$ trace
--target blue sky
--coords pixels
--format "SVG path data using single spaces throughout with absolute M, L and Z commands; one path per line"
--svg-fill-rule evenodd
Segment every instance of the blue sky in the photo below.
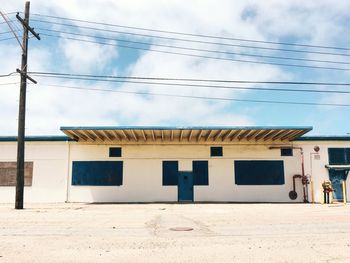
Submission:
M 349 116 L 350 107 L 335 107 L 246 103 L 145 96 L 140 95 L 76 90 L 46 86 L 50 84 L 130 91 L 136 91 L 260 100 L 301 101 L 321 103 L 350 103 L 350 95 L 284 92 L 223 90 L 164 87 L 143 85 L 40 78 L 36 77 L 40 85 L 28 85 L 27 134 L 58 134 L 60 126 L 105 125 L 257 125 L 314 126 L 313 134 L 344 135 L 350 132 Z M 154 44 L 179 45 L 193 48 L 210 49 L 231 52 L 348 62 L 348 57 L 316 54 L 303 54 L 193 43 L 129 36 L 72 28 L 33 21 L 39 19 L 62 22 L 33 14 L 43 14 L 138 27 L 239 38 L 331 46 L 349 47 L 350 5 L 349 1 L 221 1 L 219 6 L 216 1 L 116 1 L 109 0 L 97 1 L 53 1 L 31 0 L 32 24 L 39 33 L 44 33 L 41 28 L 69 31 L 84 34 L 147 42 L 145 47 L 164 50 L 173 50 L 154 46 Z M 29 70 L 124 76 L 164 77 L 275 81 L 349 82 L 349 71 L 297 68 L 190 57 L 121 48 L 125 44 L 116 40 L 107 41 L 117 46 L 100 45 L 41 35 L 43 40 L 30 39 Z M 0 85 L 0 134 L 5 135 L 16 135 L 18 104 L 18 85 Z M 20 49 L 15 39 L 0 42 L 0 75 L 14 71 L 20 65 Z M 24 4 L 21 0 L 2 3 L 1 12 L 23 11 Z M 301 62 L 221 55 L 223 57 L 297 64 Z M 255 44 L 259 46 L 309 50 L 316 49 L 278 45 Z M 0 84 L 18 82 L 18 76 L 0 79 Z M 350 65 L 313 63 L 304 65 L 329 66 L 346 68 Z M 297 86 L 296 88 L 333 89 L 345 90 L 350 88 Z M 251 43 L 215 39 L 215 42 L 256 45 Z M 0 32 L 9 31 L 5 24 L 0 24 Z M 271 87 L 268 85 L 251 85 L 246 87 Z M 118 29 L 129 32 L 146 33 L 141 31 Z M 198 55 L 209 55 L 205 52 L 192 52 Z M 317 51 L 338 51 L 317 49 Z M 277 89 L 286 86 L 272 86 Z M 80 23 L 73 24 L 91 26 Z

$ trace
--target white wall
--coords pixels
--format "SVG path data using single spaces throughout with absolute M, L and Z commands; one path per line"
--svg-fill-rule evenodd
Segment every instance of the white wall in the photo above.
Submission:
M 316 202 L 321 202 L 323 199 L 323 193 L 321 190 L 321 186 L 322 182 L 326 180 L 329 181 L 329 176 L 328 169 L 325 168 L 325 165 L 329 163 L 328 154 L 328 148 L 350 148 L 350 142 L 346 141 L 300 141 L 295 143 L 295 145 L 302 146 L 304 151 L 305 161 L 305 173 L 310 176 L 311 176 L 313 181 L 314 181 L 315 199 Z M 346 183 L 347 197 L 348 202 L 350 198 L 349 190 L 350 192 L 350 176 L 349 174 Z M 318 152 L 319 160 L 315 156 L 314 146 L 320 146 L 320 151 Z M 311 195 L 310 198 L 311 201 Z
M 66 178 L 67 170 L 68 146 L 66 142 L 27 142 L 26 145 L 25 160 L 33 162 L 33 177 L 32 186 L 25 186 L 24 197 L 25 202 L 64 202 L 66 199 Z M 16 162 L 17 146 L 15 142 L 0 142 L 0 162 Z M 14 203 L 15 197 L 15 186 L 0 186 L 0 203 Z
M 208 160 L 209 166 L 209 186 L 194 186 L 194 201 L 200 201 L 273 202 L 302 202 L 302 186 L 299 178 L 296 182 L 298 197 L 295 201 L 290 200 L 288 194 L 292 189 L 292 178 L 294 174 L 301 174 L 301 164 L 300 151 L 295 148 L 293 157 L 281 157 L 279 149 L 270 150 L 268 145 L 224 145 L 224 157 L 210 157 L 210 145 L 122 145 L 122 158 L 110 158 L 108 154 L 110 145 L 91 145 L 74 142 L 27 142 L 26 153 L 26 161 L 34 161 L 33 178 L 33 183 L 31 187 L 25 187 L 25 202 L 63 202 L 67 200 L 73 202 L 146 202 L 177 201 L 177 186 L 162 186 L 162 160 L 179 160 L 179 170 L 192 170 L 192 160 Z M 72 161 L 113 160 L 123 160 L 123 186 L 71 186 Z M 248 186 L 236 185 L 234 181 L 234 160 L 283 160 L 285 171 L 285 184 L 272 186 Z M 322 194 L 320 187 L 323 180 L 329 180 L 328 171 L 325 166 L 328 162 L 328 147 L 350 147 L 350 142 L 301 141 L 292 143 L 296 146 L 302 146 L 304 150 L 306 175 L 311 175 L 315 186 L 315 202 L 321 202 Z M 16 142 L 0 142 L 0 161 L 16 161 Z M 15 187 L 0 187 L 0 203 L 14 202 L 15 196 Z M 320 146 L 320 160 L 314 160 L 314 145 Z M 347 179 L 347 189 L 350 189 L 350 179 Z M 309 197 L 311 201 L 311 192 Z M 350 197 L 348 192 L 348 201 Z
M 292 187 L 292 175 L 301 173 L 300 153 L 296 151 L 294 157 L 281 157 L 279 149 L 270 150 L 267 146 L 241 145 L 224 147 L 224 157 L 210 157 L 210 146 L 202 145 L 126 145 L 122 146 L 122 158 L 112 158 L 108 157 L 108 145 L 86 145 L 72 144 L 70 150 L 71 161 L 104 160 L 124 160 L 123 186 L 102 186 L 98 187 L 84 186 L 70 186 L 69 193 L 69 200 L 73 202 L 136 202 L 177 201 L 177 186 L 162 186 L 162 160 L 179 160 L 179 170 L 192 170 L 192 160 L 209 160 L 209 186 L 194 186 L 194 201 L 217 201 L 290 202 L 288 194 Z M 273 186 L 237 186 L 234 182 L 234 160 L 246 160 L 257 159 L 266 160 L 283 160 L 285 168 L 285 184 Z M 295 202 L 302 201 L 302 192 L 301 183 L 297 181 L 298 198 Z

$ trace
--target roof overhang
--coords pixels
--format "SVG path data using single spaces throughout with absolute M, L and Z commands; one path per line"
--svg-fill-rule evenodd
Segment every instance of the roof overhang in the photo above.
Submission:
M 349 171 L 350 169 L 350 165 L 327 165 L 325 166 L 328 170 L 343 171 Z
M 130 126 L 112 127 L 61 127 L 61 131 L 74 140 L 84 142 L 109 143 L 136 143 L 140 144 L 165 143 L 200 143 L 221 144 L 239 142 L 249 142 L 253 143 L 258 142 L 266 143 L 277 142 L 287 142 L 295 140 L 312 129 L 312 127 L 223 127 L 154 127 L 150 126 L 144 127 Z

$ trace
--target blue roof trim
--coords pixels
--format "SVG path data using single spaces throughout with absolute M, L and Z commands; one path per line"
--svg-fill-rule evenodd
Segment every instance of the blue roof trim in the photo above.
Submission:
M 350 136 L 303 136 L 293 140 L 296 141 L 350 141 Z
M 67 136 L 26 136 L 25 139 L 25 141 L 74 141 L 73 139 Z M 16 142 L 17 140 L 17 136 L 0 136 L 0 142 Z
M 78 126 L 68 127 L 64 126 L 59 128 L 62 130 L 118 130 L 136 130 L 140 129 L 147 130 L 210 130 L 214 129 L 221 130 L 245 130 L 262 129 L 266 130 L 283 129 L 308 130 L 307 131 L 313 130 L 313 126 Z

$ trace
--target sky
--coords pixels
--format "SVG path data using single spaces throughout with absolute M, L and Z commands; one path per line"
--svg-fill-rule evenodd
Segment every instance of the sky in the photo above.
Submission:
M 350 69 L 348 62 L 349 51 L 345 50 L 269 44 L 233 40 L 228 38 L 341 47 L 350 47 L 350 1 L 332 0 L 307 1 L 291 0 L 239 1 L 223 0 L 219 1 L 203 0 L 192 1 L 158 0 L 141 1 L 125 0 L 77 0 L 65 1 L 31 0 L 30 24 L 42 36 L 40 41 L 32 37 L 29 41 L 28 71 L 71 73 L 99 75 L 235 80 L 318 82 L 350 83 L 350 71 L 262 64 L 268 62 Z M 282 88 L 332 90 L 348 90 L 349 86 L 336 87 L 322 86 L 254 84 L 238 85 L 257 89 L 245 90 L 202 88 L 48 78 L 32 76 L 39 84 L 28 84 L 27 99 L 26 135 L 61 134 L 59 126 L 147 126 L 312 126 L 313 130 L 309 135 L 347 135 L 350 131 L 350 107 L 342 107 L 256 103 L 222 100 L 211 100 L 170 97 L 99 91 L 89 89 L 105 89 L 127 92 L 158 93 L 191 96 L 232 98 L 240 100 L 267 100 L 321 103 L 350 104 L 350 94 L 285 92 L 267 91 L 259 88 Z M 0 77 L 0 135 L 16 135 L 17 127 L 19 88 L 19 75 Z M 21 48 L 15 39 L 3 40 L 12 36 L 7 25 L 0 20 L 0 75 L 11 73 L 21 66 Z M 223 37 L 227 39 L 203 38 L 185 35 L 163 33 L 84 23 L 47 17 L 43 15 L 85 20 L 125 26 Z M 1 1 L 0 10 L 12 20 L 16 21 L 14 12 L 24 12 L 24 1 Z M 326 60 L 344 64 L 282 60 L 228 54 L 224 52 L 255 55 L 291 57 L 301 59 Z M 95 36 L 94 38 L 83 36 L 76 37 L 84 40 L 109 43 L 105 45 L 67 39 L 68 34 L 47 31 L 48 29 Z M 149 35 L 215 42 L 211 44 L 150 37 Z M 247 45 L 272 48 L 291 49 L 298 52 L 270 50 L 242 47 Z M 124 41 L 135 41 L 147 43 L 140 45 L 142 50 L 126 48 L 130 43 Z M 212 50 L 206 51 L 181 50 L 157 45 L 178 46 L 187 48 Z M 190 56 L 157 52 L 153 50 L 191 54 Z M 125 32 L 143 34 L 148 36 L 125 35 Z M 346 55 L 326 55 L 321 52 L 341 53 Z M 80 26 L 97 27 L 103 30 L 91 30 Z M 248 60 L 259 63 L 238 62 L 233 59 Z M 64 23 L 81 27 L 54 24 L 51 22 Z M 62 37 L 51 37 L 46 34 L 57 35 Z M 61 86 L 80 87 L 73 89 Z M 217 57 L 212 60 L 206 56 Z M 309 51 L 303 54 L 300 50 Z

